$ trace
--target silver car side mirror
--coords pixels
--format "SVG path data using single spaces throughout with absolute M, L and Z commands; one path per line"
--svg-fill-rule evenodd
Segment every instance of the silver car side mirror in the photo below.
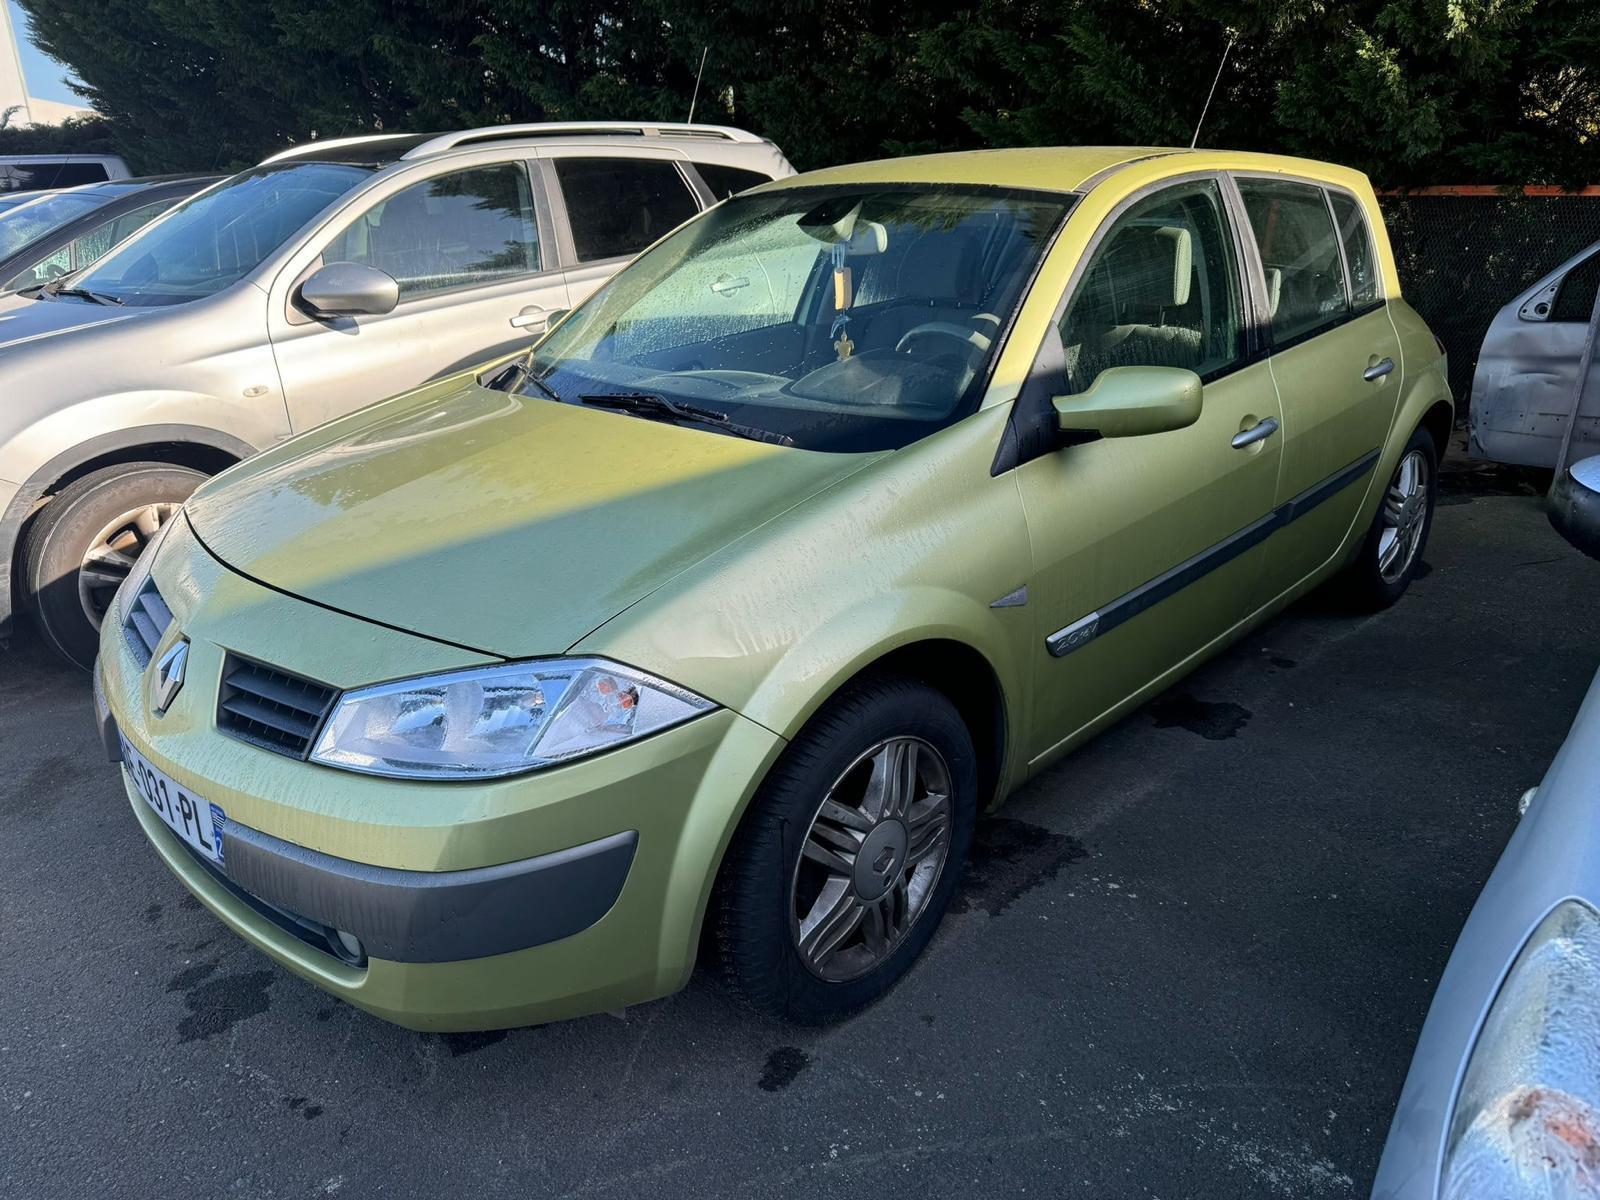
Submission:
M 300 287 L 298 297 L 301 307 L 318 317 L 377 315 L 389 313 L 396 307 L 399 297 L 399 285 L 393 277 L 372 267 L 350 262 L 336 262 L 324 266 L 313 273 Z

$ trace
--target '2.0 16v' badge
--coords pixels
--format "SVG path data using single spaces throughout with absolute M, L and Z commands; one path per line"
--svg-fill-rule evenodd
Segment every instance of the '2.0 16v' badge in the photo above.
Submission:
M 151 685 L 152 710 L 157 717 L 165 713 L 183 686 L 189 648 L 188 638 L 181 638 L 168 649 L 155 664 Z

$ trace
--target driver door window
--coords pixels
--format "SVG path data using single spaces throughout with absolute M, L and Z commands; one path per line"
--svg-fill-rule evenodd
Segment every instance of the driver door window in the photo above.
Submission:
M 400 301 L 460 288 L 500 282 L 534 274 L 539 270 L 539 243 L 530 181 L 521 163 L 502 163 L 442 175 L 408 187 L 381 201 L 349 225 L 324 251 L 323 262 L 354 262 L 386 272 L 400 284 Z
M 1169 366 L 1187 368 L 1208 379 L 1236 365 L 1243 356 L 1243 326 L 1238 278 L 1232 245 L 1227 235 L 1222 197 L 1216 184 L 1208 181 L 1158 194 L 1129 210 L 1100 244 L 1061 323 L 1070 393 L 1085 391 L 1102 371 L 1117 366 Z

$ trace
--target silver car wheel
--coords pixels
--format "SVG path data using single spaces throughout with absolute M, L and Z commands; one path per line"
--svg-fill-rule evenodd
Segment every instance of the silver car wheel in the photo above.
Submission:
M 952 826 L 951 775 L 943 756 L 930 743 L 914 737 L 896 737 L 880 742 L 861 754 L 830 787 L 808 827 L 790 887 L 791 937 L 809 972 L 829 982 L 844 982 L 870 972 L 892 954 L 926 908 L 941 875 L 948 853 Z
M 1419 549 L 1428 511 L 1430 480 L 1430 469 L 1426 456 L 1419 450 L 1410 450 L 1402 457 L 1385 495 L 1382 514 L 1383 524 L 1378 543 L 1378 571 L 1384 582 L 1390 584 L 1397 582 L 1411 566 Z
M 177 502 L 145 505 L 120 515 L 103 527 L 90 543 L 83 556 L 78 573 L 78 595 L 84 612 L 91 624 L 98 630 L 117 590 L 160 527 L 170 520 L 182 505 Z

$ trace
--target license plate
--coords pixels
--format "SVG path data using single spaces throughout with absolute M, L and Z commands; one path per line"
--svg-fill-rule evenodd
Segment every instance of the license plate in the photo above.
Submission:
M 219 865 L 223 864 L 223 831 L 225 820 L 223 810 L 186 790 L 150 763 L 124 736 L 119 734 L 124 762 L 141 796 L 161 820 L 188 844 L 209 860 Z

